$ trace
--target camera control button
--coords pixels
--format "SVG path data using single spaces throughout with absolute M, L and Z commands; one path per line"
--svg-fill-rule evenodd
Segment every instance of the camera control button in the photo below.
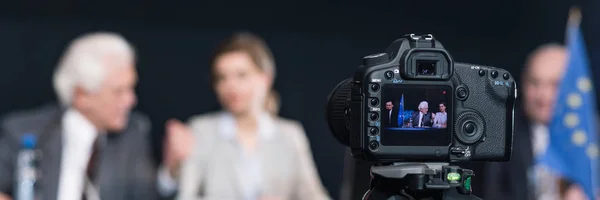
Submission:
M 510 76 L 509 75 L 508 73 L 504 73 L 503 75 L 503 79 L 506 80 L 508 80 Z
M 478 73 L 480 77 L 481 76 L 484 76 L 485 74 L 485 70 L 484 69 L 480 69 Z
M 391 71 L 386 71 L 385 73 L 385 77 L 386 79 L 390 79 L 394 77 L 394 73 Z
M 371 113 L 370 115 L 370 119 L 374 121 L 378 119 L 378 117 L 379 117 L 377 113 Z
M 457 96 L 459 100 L 465 100 L 468 96 L 468 90 L 464 87 L 459 87 L 456 91 Z
M 371 85 L 371 90 L 376 92 L 376 90 L 377 92 L 380 88 L 379 84 L 375 84 L 377 83 Z
M 462 113 L 457 117 L 455 126 L 455 130 L 454 130 L 456 138 L 463 144 L 468 145 L 472 145 L 482 140 L 485 130 L 485 122 L 483 118 L 480 114 L 471 111 L 467 111 Z
M 376 127 L 372 127 L 369 129 L 369 133 L 373 136 L 374 136 L 378 134 L 378 129 Z
M 462 157 L 466 152 L 466 150 L 464 148 L 460 147 L 453 147 L 455 148 L 451 148 L 451 154 L 453 154 L 457 156 L 458 157 Z
M 370 102 L 372 106 L 377 106 L 379 102 L 380 101 L 376 98 L 372 98 Z
M 369 144 L 369 149 L 372 151 L 377 151 L 379 147 L 379 143 L 376 141 L 371 141 Z
M 490 74 L 492 77 L 493 78 L 497 78 L 498 76 L 498 72 L 496 70 L 492 70 Z
M 470 136 L 474 135 L 476 127 L 476 125 L 472 122 L 469 122 L 465 123 L 465 124 L 463 128 L 466 134 L 466 135 Z

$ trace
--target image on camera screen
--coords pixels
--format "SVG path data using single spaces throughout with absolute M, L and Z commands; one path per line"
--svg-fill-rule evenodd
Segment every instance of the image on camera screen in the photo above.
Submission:
M 417 146 L 430 145 L 444 145 L 449 143 L 449 127 L 452 109 L 449 103 L 451 100 L 451 87 L 443 85 L 385 85 L 382 94 L 381 115 L 382 143 L 390 145 L 413 145 Z

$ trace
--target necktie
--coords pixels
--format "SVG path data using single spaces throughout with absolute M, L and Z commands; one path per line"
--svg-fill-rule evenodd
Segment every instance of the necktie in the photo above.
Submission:
M 97 178 L 99 162 L 101 145 L 101 141 L 100 137 L 96 137 L 92 147 L 92 153 L 88 162 L 88 164 L 86 170 L 87 181 L 83 184 L 85 184 L 84 189 L 82 195 L 82 200 L 86 200 L 88 199 L 86 193 L 88 187 L 93 187 L 93 185 L 97 185 Z M 89 184 L 94 184 L 92 185 Z
M 422 114 L 421 117 L 419 127 L 422 127 L 423 125 L 424 114 Z

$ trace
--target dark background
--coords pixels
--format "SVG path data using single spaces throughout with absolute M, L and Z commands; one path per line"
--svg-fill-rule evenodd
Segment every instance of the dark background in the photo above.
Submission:
M 274 52 L 278 69 L 275 88 L 281 93 L 283 106 L 280 113 L 285 117 L 301 121 L 305 126 L 322 179 L 333 198 L 338 199 L 342 173 L 344 149 L 330 134 L 324 118 L 325 99 L 334 85 L 352 74 L 363 56 L 383 51 L 389 43 L 405 33 L 431 33 L 442 42 L 457 61 L 495 66 L 507 69 L 518 79 L 526 54 L 542 43 L 563 41 L 568 10 L 575 2 L 583 7 L 584 15 L 583 25 L 590 54 L 594 57 L 600 49 L 599 40 L 594 37 L 600 34 L 599 4 L 590 0 L 572 1 L 519 0 L 487 1 L 434 1 L 372 0 L 368 1 L 348 0 L 327 1 L 319 0 L 289 1 L 206 1 L 194 2 L 172 1 L 118 1 L 114 0 L 94 1 L 39 1 L 23 0 L 16 2 L 0 2 L 0 55 L 1 61 L 0 86 L 3 96 L 0 113 L 35 107 L 55 100 L 51 84 L 52 72 L 68 41 L 85 32 L 103 30 L 120 32 L 137 47 L 139 58 L 139 104 L 137 109 L 149 115 L 153 122 L 158 163 L 164 121 L 171 117 L 184 120 L 192 115 L 219 108 L 208 84 L 208 57 L 218 41 L 238 30 L 249 30 L 264 37 Z M 600 55 L 592 59 L 592 65 L 600 65 Z

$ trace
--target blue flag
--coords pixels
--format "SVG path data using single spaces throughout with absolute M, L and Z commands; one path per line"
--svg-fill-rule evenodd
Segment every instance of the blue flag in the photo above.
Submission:
M 560 84 L 553 117 L 549 126 L 550 134 L 550 143 L 544 154 L 537 159 L 538 163 L 546 166 L 558 173 L 560 176 L 572 181 L 582 187 L 589 199 L 595 199 L 597 186 L 597 158 L 599 152 L 597 142 L 596 113 L 596 104 L 594 91 L 587 56 L 585 44 L 578 24 L 569 23 L 567 31 L 569 59 Z
M 399 105 L 398 118 L 398 125 L 399 127 L 403 127 L 404 123 L 403 124 L 404 120 L 404 95 L 402 94 Z

